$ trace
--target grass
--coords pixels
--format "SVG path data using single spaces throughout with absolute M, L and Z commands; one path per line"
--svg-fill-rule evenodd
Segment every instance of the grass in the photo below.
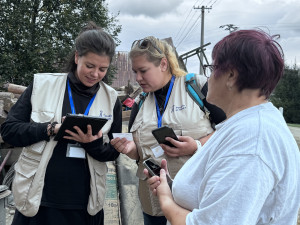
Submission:
M 299 127 L 300 129 L 300 124 L 292 124 L 288 123 L 287 125 L 293 127 Z

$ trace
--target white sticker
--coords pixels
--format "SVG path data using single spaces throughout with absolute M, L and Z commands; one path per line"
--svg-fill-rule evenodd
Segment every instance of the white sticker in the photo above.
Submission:
M 65 156 L 75 158 L 80 158 L 85 159 L 86 157 L 85 150 L 81 147 L 75 144 L 76 145 L 72 144 L 68 144 L 67 155 Z
M 155 157 L 158 158 L 164 154 L 164 149 L 163 151 L 162 147 L 158 144 L 151 146 L 151 149 Z

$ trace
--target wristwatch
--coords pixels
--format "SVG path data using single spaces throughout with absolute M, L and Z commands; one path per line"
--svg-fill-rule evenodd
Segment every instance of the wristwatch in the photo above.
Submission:
M 195 152 L 193 153 L 195 154 L 199 148 L 203 147 L 202 146 L 201 142 L 199 140 L 195 140 L 197 145 L 197 148 Z

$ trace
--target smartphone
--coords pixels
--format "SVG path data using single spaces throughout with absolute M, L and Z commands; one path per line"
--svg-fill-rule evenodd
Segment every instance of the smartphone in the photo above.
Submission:
M 148 171 L 151 176 L 160 176 L 160 173 L 161 167 L 151 158 L 147 159 L 143 162 L 143 164 Z M 170 176 L 168 175 L 170 174 L 166 174 L 167 180 L 168 183 L 171 189 L 172 189 L 172 182 L 173 182 Z
M 160 176 L 160 173 L 161 167 L 158 165 L 157 164 L 153 159 L 150 158 L 146 160 L 143 163 L 143 164 L 147 169 L 149 172 L 151 176 Z
M 176 147 L 168 141 L 165 140 L 166 137 L 170 137 L 178 141 L 179 141 L 177 137 L 172 128 L 165 126 L 152 130 L 152 133 L 154 137 L 155 137 L 159 144 L 163 144 L 167 145 L 171 147 Z

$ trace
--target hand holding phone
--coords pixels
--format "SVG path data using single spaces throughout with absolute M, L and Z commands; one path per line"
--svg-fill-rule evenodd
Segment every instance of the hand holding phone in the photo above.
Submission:
M 143 164 L 148 171 L 151 176 L 160 176 L 160 173 L 161 167 L 151 158 L 148 159 L 143 162 Z M 171 189 L 172 189 L 172 182 L 173 182 L 171 178 L 167 172 L 166 170 L 166 173 L 167 181 Z
M 170 142 L 165 140 L 166 137 L 169 137 L 174 139 L 178 141 L 179 141 L 177 137 L 172 128 L 165 126 L 152 130 L 152 133 L 154 137 L 155 137 L 159 144 L 163 144 L 167 145 L 171 147 L 176 147 Z

